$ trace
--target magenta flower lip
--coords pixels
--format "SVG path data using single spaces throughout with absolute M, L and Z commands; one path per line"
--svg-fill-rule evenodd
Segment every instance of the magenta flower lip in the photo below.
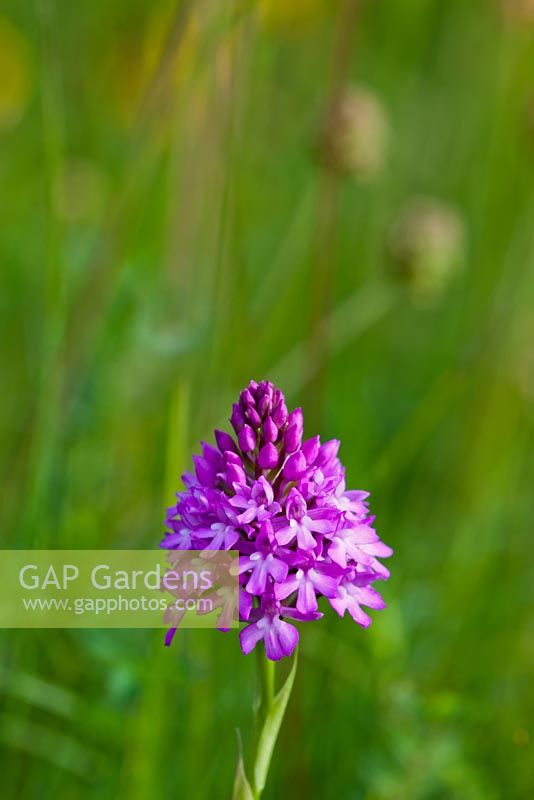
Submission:
M 298 630 L 286 620 L 311 621 L 321 618 L 317 598 L 324 597 L 341 617 L 347 612 L 360 626 L 367 627 L 372 619 L 361 608 L 382 609 L 386 605 L 371 584 L 390 575 L 379 559 L 390 556 L 393 551 L 378 538 L 368 507 L 368 492 L 346 489 L 344 468 L 338 458 L 339 441 L 333 440 L 321 444 L 318 436 L 303 441 L 304 421 L 300 407 L 289 414 L 283 393 L 271 383 L 251 381 L 234 405 L 230 419 L 236 438 L 221 430 L 214 431 L 217 447 L 202 442 L 202 455 L 193 457 L 194 472 L 183 475 L 186 490 L 177 494 L 177 503 L 167 511 L 166 523 L 168 531 L 160 546 L 177 550 L 238 550 L 240 554 L 240 619 L 248 623 L 240 632 L 241 649 L 247 654 L 262 640 L 269 659 L 276 661 L 292 653 L 299 639 Z

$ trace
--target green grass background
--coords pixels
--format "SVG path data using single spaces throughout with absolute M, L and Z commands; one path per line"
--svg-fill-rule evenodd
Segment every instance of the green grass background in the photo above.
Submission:
M 1 380 L 0 403 L 1 534 L 3 548 L 151 548 L 161 540 L 163 515 L 200 440 L 227 417 L 234 396 L 251 377 L 275 379 L 307 416 L 308 432 L 341 439 L 349 486 L 370 489 L 381 537 L 396 549 L 384 595 L 388 605 L 367 632 L 333 614 L 301 629 L 301 663 L 265 797 L 355 800 L 521 800 L 534 797 L 532 668 L 534 661 L 532 530 L 533 426 L 533 170 L 534 123 L 532 11 L 518 0 L 360 0 L 354 20 L 350 1 L 277 0 L 166 2 L 162 0 L 4 0 L 0 8 L 0 242 Z M 254 659 L 241 656 L 236 635 L 184 630 L 167 651 L 159 631 L 42 631 L 1 632 L 0 706 L 1 794 L 6 798 L 127 800 L 229 798 L 236 755 L 236 727 L 250 740 Z M 421 304 L 391 279 L 386 244 L 389 227 L 407 201 L 424 193 L 456 207 L 466 228 L 465 268 L 433 305 Z M 385 170 L 369 185 L 326 175 L 316 157 L 316 141 L 334 81 L 364 84 L 379 96 L 391 120 L 391 147 Z M 322 319 L 326 343 L 317 348 L 317 327 Z

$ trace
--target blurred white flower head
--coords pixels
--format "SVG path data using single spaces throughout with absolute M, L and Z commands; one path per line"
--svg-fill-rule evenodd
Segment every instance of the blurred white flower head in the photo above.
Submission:
M 322 159 L 326 167 L 337 173 L 350 175 L 362 182 L 373 181 L 383 170 L 387 159 L 390 136 L 390 124 L 387 112 L 379 96 L 367 88 L 360 86 L 348 86 L 341 91 L 329 109 L 325 122 L 321 150 Z
M 412 201 L 400 214 L 393 224 L 388 238 L 388 249 L 392 267 L 397 277 L 409 290 L 416 299 L 429 301 L 439 297 L 464 263 L 465 257 L 465 229 L 463 221 L 456 211 L 437 199 L 421 197 Z

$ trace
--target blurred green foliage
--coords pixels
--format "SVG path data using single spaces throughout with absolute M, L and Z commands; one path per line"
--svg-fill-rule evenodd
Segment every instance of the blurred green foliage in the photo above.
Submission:
M 383 591 L 389 606 L 366 632 L 333 614 L 301 631 L 301 663 L 266 798 L 335 798 L 341 800 L 519 800 L 534 797 L 533 728 L 532 514 L 534 361 L 533 263 L 534 19 L 531 3 L 513 0 L 408 0 L 390 3 L 316 0 L 219 2 L 4 0 L 0 12 L 0 306 L 2 322 L 0 449 L 3 547 L 157 547 L 163 513 L 200 438 L 226 418 L 233 396 L 251 377 L 278 380 L 294 405 L 303 405 L 310 431 L 340 438 L 350 486 L 371 489 L 381 537 L 395 548 L 391 579 Z M 2 631 L 0 685 L 1 792 L 4 798 L 228 798 L 237 752 L 235 728 L 250 736 L 253 660 L 241 656 L 235 635 L 185 630 L 167 651 L 158 631 Z M 454 211 L 462 238 L 463 265 L 424 298 L 398 279 L 389 234 L 406 207 L 423 195 Z M 325 135 L 338 135 L 334 101 L 345 85 L 365 86 L 388 121 L 387 154 L 368 141 L 374 160 L 371 178 L 329 173 L 318 149 Z M 365 119 L 355 135 L 344 136 L 336 153 L 375 134 Z M 440 230 L 417 263 L 431 270 Z

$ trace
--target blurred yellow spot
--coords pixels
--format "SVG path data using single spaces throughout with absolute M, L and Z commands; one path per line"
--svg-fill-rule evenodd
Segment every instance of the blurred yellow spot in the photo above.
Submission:
M 326 0 L 258 0 L 261 20 L 266 26 L 275 29 L 281 28 L 286 29 L 300 25 L 305 27 L 318 21 L 322 18 L 328 6 Z
M 519 747 L 526 747 L 530 742 L 530 736 L 528 731 L 524 729 L 516 729 L 513 734 L 513 740 L 515 745 Z
M 30 46 L 24 36 L 5 18 L 0 17 L 0 131 L 10 128 L 17 123 L 22 116 L 28 104 L 32 87 L 32 78 Z

